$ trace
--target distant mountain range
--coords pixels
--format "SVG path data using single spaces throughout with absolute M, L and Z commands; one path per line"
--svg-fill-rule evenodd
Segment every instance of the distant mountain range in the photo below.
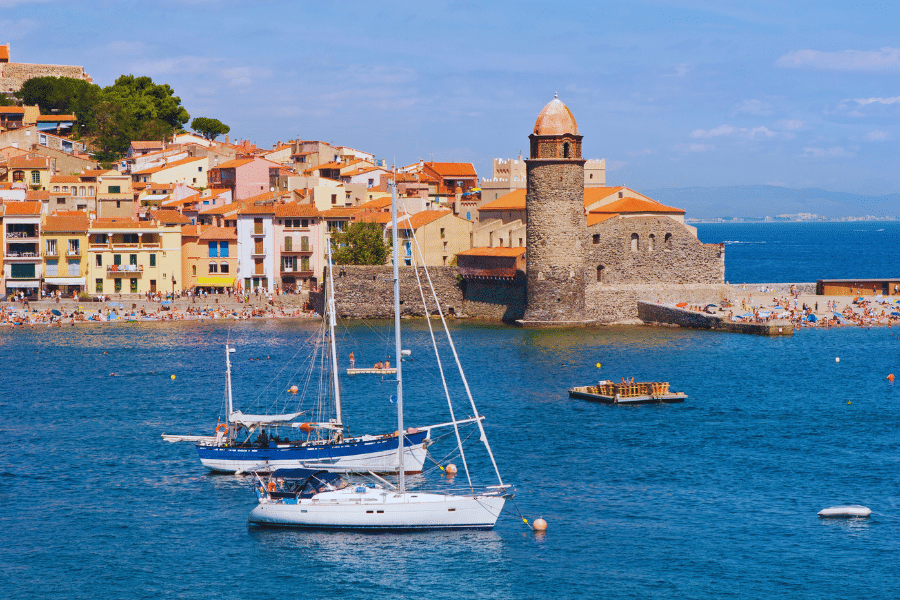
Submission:
M 643 194 L 666 205 L 686 209 L 686 218 L 695 219 L 736 218 L 755 219 L 785 215 L 811 214 L 830 219 L 871 216 L 882 218 L 900 218 L 900 193 L 874 196 L 809 188 L 797 189 L 767 185 L 668 188 L 641 190 Z

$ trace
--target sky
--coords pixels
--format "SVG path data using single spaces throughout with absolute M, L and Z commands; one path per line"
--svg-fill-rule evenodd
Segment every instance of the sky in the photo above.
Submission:
M 354 147 L 401 166 L 423 160 L 472 162 L 481 177 L 491 176 L 491 158 L 527 157 L 528 138 L 540 109 L 557 93 L 577 118 L 585 158 L 606 158 L 608 184 L 644 189 L 764 184 L 872 194 L 900 193 L 900 168 L 895 164 L 900 142 L 900 6 L 889 2 L 743 0 L 576 2 L 565 1 L 407 2 L 343 0 L 339 2 L 196 0 L 175 2 L 0 0 L 0 43 L 10 43 L 12 62 L 80 65 L 103 87 L 122 74 L 146 75 L 172 86 L 191 116 L 217 118 L 231 127 L 231 138 L 248 139 L 263 147 L 298 137 Z

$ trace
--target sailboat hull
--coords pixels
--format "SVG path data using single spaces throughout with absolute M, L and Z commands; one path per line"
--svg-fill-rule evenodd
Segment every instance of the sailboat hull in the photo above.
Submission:
M 253 470 L 262 471 L 277 468 L 294 468 L 312 464 L 326 468 L 330 466 L 362 472 L 390 473 L 397 471 L 398 442 L 396 437 L 381 437 L 370 439 L 366 438 L 319 445 L 280 445 L 273 448 L 250 447 L 246 448 L 232 446 L 200 444 L 196 446 L 201 462 L 206 468 L 216 472 L 233 473 Z M 404 468 L 406 473 L 420 473 L 426 458 L 429 432 L 423 431 L 405 436 Z
M 323 530 L 396 531 L 446 530 L 453 529 L 488 530 L 493 528 L 505 502 L 503 497 L 495 495 L 469 496 L 459 496 L 432 494 L 407 493 L 402 494 L 390 493 L 379 498 L 357 497 L 329 498 L 323 496 L 336 496 L 340 494 L 322 494 L 320 498 L 300 500 L 295 503 L 271 502 L 262 501 L 251 513 L 248 520 L 253 525 L 265 527 L 284 527 Z

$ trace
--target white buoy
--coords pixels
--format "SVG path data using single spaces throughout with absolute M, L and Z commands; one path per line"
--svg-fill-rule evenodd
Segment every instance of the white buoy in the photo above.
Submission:
M 816 513 L 821 517 L 858 517 L 865 518 L 870 516 L 872 512 L 869 508 L 859 505 L 846 505 L 844 506 L 837 506 L 824 509 Z
M 532 527 L 534 531 L 539 532 L 543 532 L 547 530 L 547 524 L 545 520 L 541 517 L 533 521 Z
M 457 472 L 457 468 L 455 464 L 451 463 L 445 467 L 445 472 L 449 475 L 455 475 Z
M 838 357 L 836 357 L 835 360 L 836 363 L 839 363 L 840 362 L 840 358 Z

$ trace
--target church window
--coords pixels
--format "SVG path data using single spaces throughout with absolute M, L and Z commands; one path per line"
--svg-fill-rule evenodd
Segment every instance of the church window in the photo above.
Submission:
M 672 234 L 670 233 L 666 233 L 664 239 L 664 250 L 668 252 L 672 250 Z
M 603 265 L 599 265 L 596 270 L 596 279 L 598 283 L 603 283 L 603 275 L 605 267 Z
M 650 252 L 654 251 L 655 247 L 656 238 L 655 234 L 650 234 L 648 238 L 648 251 Z
M 563 146 L 563 158 L 570 158 L 570 145 L 567 141 Z
M 631 234 L 631 251 L 634 252 L 638 252 L 639 250 L 639 234 L 635 233 Z
M 592 243 L 595 244 L 599 244 L 600 242 L 600 235 L 598 234 L 593 234 L 592 239 Z

